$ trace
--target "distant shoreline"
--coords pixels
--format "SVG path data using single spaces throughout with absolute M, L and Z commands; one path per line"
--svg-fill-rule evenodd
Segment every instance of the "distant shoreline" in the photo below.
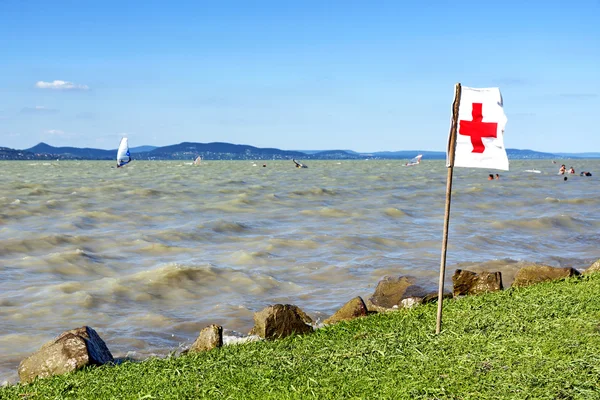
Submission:
M 275 148 L 260 148 L 252 146 L 227 143 L 202 143 L 184 142 L 178 144 L 160 147 L 144 145 L 130 148 L 132 158 L 140 160 L 192 160 L 201 155 L 204 160 L 289 160 L 293 159 L 312 160 L 322 160 L 401 159 L 410 159 L 419 154 L 423 154 L 423 160 L 442 160 L 447 157 L 444 151 L 411 150 L 367 152 L 357 152 L 350 150 L 336 150 L 310 151 L 283 150 Z M 42 142 L 34 147 L 22 150 L 0 147 L 0 160 L 115 160 L 117 149 L 111 150 L 88 148 L 66 147 L 55 147 Z M 600 153 L 550 153 L 524 149 L 507 149 L 508 159 L 546 159 L 550 160 L 600 158 Z

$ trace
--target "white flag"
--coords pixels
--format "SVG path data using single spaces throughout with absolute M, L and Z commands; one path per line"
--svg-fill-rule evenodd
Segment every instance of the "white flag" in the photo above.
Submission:
M 454 163 L 454 167 L 467 167 L 509 170 L 509 163 L 504 144 L 503 136 L 507 118 L 503 110 L 503 102 L 499 88 L 476 88 L 462 87 L 457 127 L 456 149 Z M 450 141 L 448 139 L 447 166 L 449 166 L 449 153 Z

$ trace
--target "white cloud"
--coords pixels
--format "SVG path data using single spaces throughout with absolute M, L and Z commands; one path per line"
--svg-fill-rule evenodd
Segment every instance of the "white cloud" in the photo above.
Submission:
M 86 85 L 76 84 L 72 82 L 65 81 L 59 80 L 55 80 L 51 82 L 40 81 L 36 82 L 35 87 L 40 89 L 67 90 L 83 90 L 81 91 L 89 90 L 89 87 Z
M 21 113 L 32 114 L 56 113 L 59 110 L 50 108 L 44 106 L 37 106 L 33 107 L 24 107 L 21 111 Z
M 65 135 L 65 132 L 61 130 L 55 129 L 49 129 L 51 130 L 46 130 L 45 133 L 51 135 L 61 136 Z

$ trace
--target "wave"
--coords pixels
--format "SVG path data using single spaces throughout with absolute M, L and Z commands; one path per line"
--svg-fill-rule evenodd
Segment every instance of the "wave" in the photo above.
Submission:
M 51 193 L 50 191 L 40 186 L 33 189 L 29 192 L 28 191 L 27 195 L 32 196 L 40 196 L 47 195 Z
M 175 230 L 171 229 L 167 230 L 163 230 L 151 235 L 145 236 L 141 239 L 143 246 L 144 247 L 152 245 L 158 241 L 162 244 L 169 246 L 173 243 L 183 242 L 187 241 L 196 243 L 201 242 L 211 242 L 215 236 L 212 230 L 209 231 L 204 225 L 199 225 L 194 232 L 188 232 L 180 230 Z
M 561 199 L 549 197 L 546 197 L 545 200 L 547 202 L 556 203 L 575 204 L 592 205 L 596 205 L 600 204 L 600 199 L 598 198 L 585 198 L 565 199 Z
M 162 255 L 170 253 L 180 253 L 191 252 L 193 249 L 183 247 L 175 246 L 159 243 L 148 243 L 148 244 L 138 249 L 136 253 L 143 254 Z
M 53 235 L 50 235 L 38 237 L 31 237 L 24 239 L 10 239 L 2 241 L 3 250 L 3 254 L 28 254 L 34 252 L 45 251 L 54 249 L 57 247 L 69 245 L 76 246 L 80 246 L 89 243 L 92 239 L 86 236 L 76 236 L 60 234 Z
M 555 229 L 555 228 L 576 230 L 579 229 L 593 227 L 592 223 L 580 219 L 565 215 L 559 215 L 561 216 L 546 217 L 531 219 L 510 220 L 502 221 L 496 221 L 492 223 L 492 226 L 497 229 L 516 228 L 523 228 L 533 230 Z
M 334 208 L 326 207 L 316 210 L 304 210 L 300 212 L 300 214 L 310 216 L 314 216 L 334 218 L 347 217 L 354 216 L 358 216 L 358 214 L 353 213 L 346 211 Z
M 415 243 L 411 243 L 398 239 L 379 236 L 347 236 L 336 239 L 336 241 L 341 243 L 344 247 L 355 250 L 362 248 L 376 249 L 380 250 L 400 248 L 398 247 L 407 248 L 414 247 Z
M 151 198 L 167 196 L 169 195 L 169 192 L 155 189 L 143 188 L 135 188 L 137 189 L 130 190 L 125 193 L 129 196 L 133 196 L 134 198 L 138 197 L 145 198 Z
M 308 239 L 270 239 L 267 247 L 267 251 L 275 251 L 281 249 L 316 249 L 320 246 L 320 243 L 314 240 Z
M 324 188 L 314 188 L 310 189 L 293 191 L 291 193 L 297 196 L 335 196 L 339 194 L 336 190 Z
M 238 250 L 230 255 L 230 256 L 235 264 L 246 265 L 254 265 L 258 264 L 262 265 L 266 265 L 270 259 L 277 257 L 270 252 L 264 251 L 249 252 L 242 250 Z
M 229 268 L 218 268 L 212 265 L 186 265 L 178 263 L 167 263 L 153 269 L 140 272 L 121 278 L 113 286 L 120 289 L 121 295 L 132 296 L 140 300 L 148 300 L 166 298 L 194 299 L 201 298 L 206 299 L 224 293 L 234 293 L 238 295 L 245 293 L 251 293 L 256 294 L 265 293 L 280 286 L 280 282 L 268 275 L 261 274 Z
M 67 251 L 51 253 L 45 256 L 39 257 L 25 257 L 23 261 L 24 264 L 37 269 L 41 272 L 48 273 L 65 277 L 79 277 L 88 280 L 98 276 L 111 276 L 116 273 L 110 266 L 116 264 L 110 259 L 82 249 L 76 249 Z
M 236 233 L 240 233 L 252 229 L 248 225 L 238 222 L 218 221 L 213 224 L 211 228 L 214 232 L 221 233 L 227 233 L 231 232 Z
M 390 217 L 397 218 L 407 216 L 407 213 L 403 211 L 396 208 L 390 207 L 391 208 L 387 208 L 382 212 L 386 215 Z

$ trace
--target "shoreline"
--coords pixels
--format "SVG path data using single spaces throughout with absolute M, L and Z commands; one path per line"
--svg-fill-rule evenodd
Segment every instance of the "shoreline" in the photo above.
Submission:
M 590 393 L 600 383 L 600 375 L 588 373 L 589 368 L 597 368 L 596 360 L 585 350 L 600 345 L 596 326 L 600 311 L 600 301 L 595 294 L 600 290 L 600 273 L 578 277 L 449 301 L 445 307 L 445 326 L 440 336 L 432 336 L 435 312 L 434 304 L 361 318 L 326 327 L 312 334 L 226 347 L 202 353 L 103 367 L 90 368 L 63 376 L 40 380 L 28 385 L 18 385 L 0 388 L 0 393 L 7 398 L 19 398 L 23 395 L 103 398 L 117 395 L 126 398 L 148 395 L 162 397 L 204 397 L 218 386 L 220 394 L 233 398 L 280 398 L 286 394 L 315 395 L 337 398 L 361 395 L 378 396 L 395 393 L 395 398 L 424 398 L 431 395 L 470 398 L 495 398 L 526 393 L 535 397 Z M 314 385 L 305 385 L 312 378 Z M 535 304 L 536 313 L 530 313 Z M 578 347 L 569 347 L 575 341 Z

